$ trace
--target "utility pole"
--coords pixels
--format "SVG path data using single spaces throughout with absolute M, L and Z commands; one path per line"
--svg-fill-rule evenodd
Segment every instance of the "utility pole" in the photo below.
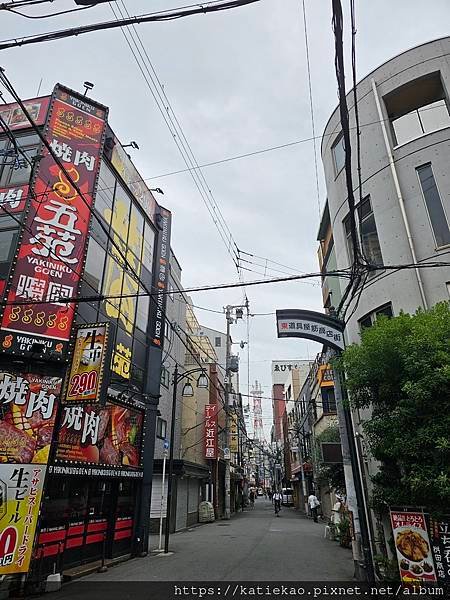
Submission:
M 230 416 L 229 397 L 232 390 L 231 379 L 231 347 L 230 326 L 234 321 L 233 312 L 236 308 L 236 320 L 242 317 L 244 308 L 249 309 L 248 300 L 245 305 L 228 305 L 225 307 L 226 325 L 226 369 L 225 373 L 226 377 L 225 382 L 225 427 L 226 447 L 230 449 Z M 230 519 L 231 513 L 231 482 L 230 465 L 231 459 L 227 459 L 225 466 L 225 508 L 224 519 Z

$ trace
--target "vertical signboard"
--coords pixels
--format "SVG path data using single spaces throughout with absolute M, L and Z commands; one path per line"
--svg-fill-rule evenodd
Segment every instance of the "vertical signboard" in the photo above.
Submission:
M 169 272 L 170 250 L 171 218 L 171 213 L 162 207 L 159 207 L 156 220 L 159 230 L 157 238 L 157 244 L 155 252 L 154 286 L 155 296 L 153 297 L 156 302 L 152 301 L 151 306 L 150 336 L 152 345 L 162 349 L 164 337 L 164 325 L 168 286 Z
M 429 537 L 426 526 L 425 515 L 421 512 L 397 511 L 391 510 L 390 514 L 394 540 L 399 568 L 401 580 L 406 583 L 421 581 L 428 583 L 432 582 L 436 582 L 436 577 Z
M 35 464 L 18 465 L 10 464 L 0 466 L 0 493 L 1 497 L 0 510 L 0 575 L 28 572 L 31 558 L 34 537 L 45 475 L 46 467 Z
M 54 153 L 64 166 L 69 175 L 69 179 L 45 147 L 41 151 L 42 156 L 34 179 L 34 193 L 29 205 L 7 298 L 8 303 L 3 314 L 0 335 L 0 346 L 3 351 L 22 354 L 34 350 L 34 356 L 52 353 L 55 358 L 61 357 L 67 348 L 75 309 L 75 302 L 65 303 L 63 299 L 76 298 L 83 269 L 88 230 L 103 146 L 107 112 L 106 108 L 57 84 L 52 96 L 44 134 Z M 73 183 L 81 190 L 82 196 L 78 194 Z M 26 300 L 34 301 L 27 305 Z
M 431 544 L 431 547 L 435 565 L 437 578 L 438 582 L 442 584 L 450 585 L 450 514 L 438 520 L 430 517 L 428 520 L 428 527 Z
M 217 413 L 219 408 L 214 404 L 207 404 L 205 407 L 205 458 L 210 459 L 216 459 L 218 455 L 217 452 L 217 439 L 218 417 Z
M 43 485 L 56 416 L 57 404 L 61 390 L 61 378 L 29 373 L 16 373 L 0 372 L 0 575 L 28 572 L 34 537 L 36 528 Z
M 236 412 L 231 413 L 230 426 L 230 450 L 232 453 L 236 453 L 239 451 L 238 440 L 238 418 Z
M 88 401 L 93 402 L 98 401 L 104 373 L 105 359 L 107 351 L 109 323 L 98 323 L 78 326 L 75 346 L 71 369 L 65 400 L 68 402 Z

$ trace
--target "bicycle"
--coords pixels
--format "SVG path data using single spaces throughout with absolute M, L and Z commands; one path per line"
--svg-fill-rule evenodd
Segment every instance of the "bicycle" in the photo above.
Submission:
M 279 517 L 279 513 L 281 509 L 281 506 L 279 501 L 275 501 L 274 510 L 275 510 L 275 514 L 278 518 Z

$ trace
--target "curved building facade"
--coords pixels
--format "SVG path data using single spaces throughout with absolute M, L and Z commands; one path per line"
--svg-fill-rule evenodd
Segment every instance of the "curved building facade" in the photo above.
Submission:
M 347 95 L 350 119 L 354 192 L 356 204 L 356 217 L 362 253 L 368 261 L 381 267 L 367 279 L 357 307 L 352 302 L 346 315 L 351 315 L 347 325 L 347 343 L 358 342 L 361 327 L 371 325 L 379 313 L 397 315 L 401 310 L 412 313 L 419 307 L 429 308 L 440 301 L 449 299 L 450 285 L 450 267 L 390 270 L 382 266 L 434 262 L 450 262 L 450 36 L 418 46 L 389 60 L 359 82 L 356 89 L 360 123 L 362 193 L 359 192 L 356 162 L 356 133 L 353 91 Z M 347 268 L 352 262 L 352 250 L 349 238 L 348 205 L 345 178 L 343 142 L 338 108 L 331 115 L 323 134 L 321 150 L 328 196 L 318 236 L 320 243 L 319 255 L 323 270 Z M 338 306 L 345 284 L 333 278 L 324 278 L 324 307 Z

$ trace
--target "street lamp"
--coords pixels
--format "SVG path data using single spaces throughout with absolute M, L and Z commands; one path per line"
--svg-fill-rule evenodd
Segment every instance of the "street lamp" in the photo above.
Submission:
M 122 146 L 123 149 L 129 147 L 130 147 L 134 149 L 139 149 L 139 147 L 135 140 L 131 141 L 130 142 L 130 143 L 123 145 Z
M 172 381 L 173 387 L 170 444 L 168 478 L 166 514 L 165 533 L 164 554 L 169 553 L 170 520 L 171 515 L 173 470 L 174 452 L 175 423 L 176 413 L 176 398 L 177 386 L 184 378 L 189 378 L 183 388 L 182 396 L 193 396 L 194 392 L 189 377 L 195 373 L 200 373 L 197 382 L 197 388 L 208 388 L 208 380 L 203 367 L 191 369 L 183 373 L 178 373 L 178 365 L 176 363 Z

